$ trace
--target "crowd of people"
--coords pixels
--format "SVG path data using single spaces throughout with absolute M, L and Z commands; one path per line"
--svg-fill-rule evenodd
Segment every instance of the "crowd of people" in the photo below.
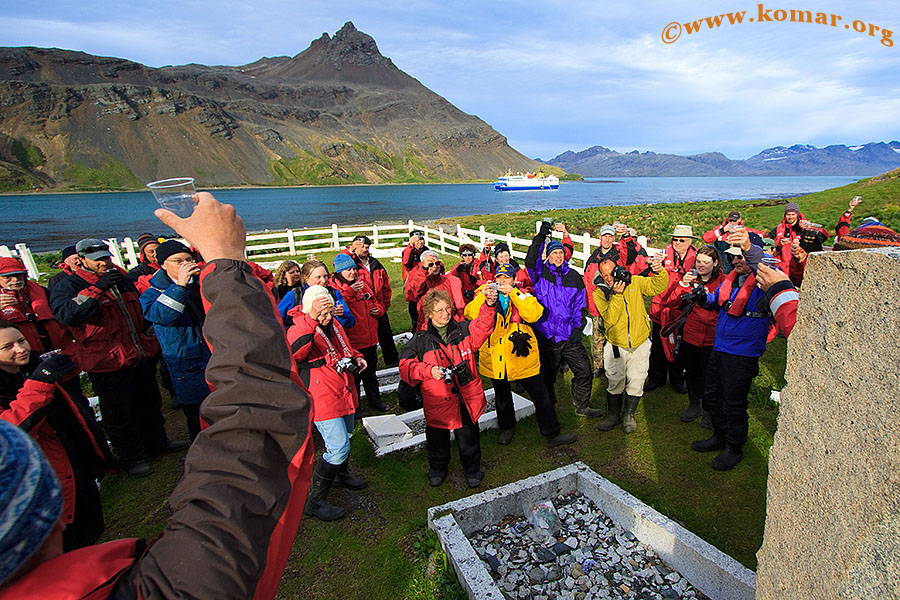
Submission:
M 808 253 L 820 250 L 829 232 L 804 218 L 797 203 L 787 203 L 783 220 L 769 232 L 747 228 L 737 210 L 697 240 L 690 225 L 675 225 L 666 248 L 649 256 L 628 226 L 618 222 L 600 227 L 600 243 L 580 272 L 572 267 L 573 244 L 564 224 L 544 221 L 519 265 L 507 244 L 460 245 L 460 262 L 449 270 L 415 230 L 402 254 L 403 289 L 414 335 L 398 354 L 388 314 L 392 296 L 388 271 L 370 252 L 371 240 L 360 234 L 328 264 L 311 258 L 302 265 L 288 259 L 272 273 L 244 259 L 244 227 L 232 209 L 201 192 L 194 215 L 183 220 L 162 209 L 157 215 L 191 244 L 139 235 L 140 264 L 128 273 L 115 265 L 105 242 L 86 238 L 63 250 L 60 273 L 45 288 L 30 280 L 21 260 L 0 257 L 0 423 L 0 455 L 0 583 L 24 597 L 39 597 L 48 573 L 74 579 L 86 592 L 99 589 L 126 597 L 209 596 L 213 587 L 224 597 L 273 594 L 302 511 L 325 522 L 343 517 L 344 510 L 327 502 L 333 486 L 360 491 L 369 483 L 349 471 L 350 447 L 363 390 L 371 410 L 386 411 L 375 373 L 379 361 L 400 367 L 402 405 L 424 408 L 429 486 L 440 486 L 448 475 L 452 431 L 467 485 L 478 488 L 484 479 L 478 422 L 487 405 L 482 377 L 492 382 L 502 445 L 512 443 L 516 421 L 512 389 L 523 391 L 534 401 L 538 428 L 548 448 L 577 442 L 576 434 L 562 431 L 557 415 L 556 382 L 563 367 L 571 371 L 571 396 L 576 416 L 603 419 L 596 429 L 637 431 L 636 414 L 642 394 L 667 384 L 689 398 L 681 421 L 701 420 L 713 433 L 691 444 L 697 452 L 716 452 L 711 468 L 728 471 L 741 461 L 748 430 L 748 393 L 767 342 L 792 330 Z M 96 479 L 117 470 L 141 478 L 153 472 L 148 457 L 189 448 L 184 477 L 172 497 L 173 514 L 163 535 L 151 545 L 133 539 L 97 547 L 104 523 Z M 171 440 L 164 428 L 159 381 L 185 414 L 189 440 Z M 868 220 L 851 233 L 849 229 L 855 198 L 838 222 L 837 238 L 861 239 L 882 224 Z M 80 385 L 79 373 L 86 373 L 101 406 L 102 424 L 96 422 Z M 593 381 L 606 377 L 606 410 L 590 407 Z M 313 466 L 312 425 L 320 432 L 325 451 Z M 79 573 L 78 560 L 105 564 L 97 573 Z M 582 340 L 588 318 L 593 326 L 590 356 Z M 229 569 L 233 577 L 207 581 Z

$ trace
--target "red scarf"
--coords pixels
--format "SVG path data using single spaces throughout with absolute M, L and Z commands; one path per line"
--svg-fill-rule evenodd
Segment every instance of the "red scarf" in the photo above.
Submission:
M 746 304 L 756 284 L 756 280 L 755 275 L 751 272 L 741 287 L 728 310 L 728 314 L 735 317 L 739 317 L 743 314 Z M 722 304 L 730 300 L 734 282 L 738 275 L 736 271 L 732 270 L 724 279 L 719 289 L 719 302 Z

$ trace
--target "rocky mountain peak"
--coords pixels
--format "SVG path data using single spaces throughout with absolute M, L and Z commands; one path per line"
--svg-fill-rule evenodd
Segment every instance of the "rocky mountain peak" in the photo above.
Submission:
M 390 60 L 384 57 L 380 52 L 374 39 L 370 36 L 357 30 L 352 22 L 348 21 L 332 38 L 326 32 L 311 45 L 309 49 L 295 57 L 299 59 L 309 52 L 314 63 L 329 66 L 339 71 L 349 65 L 365 67 L 370 66 L 393 66 Z

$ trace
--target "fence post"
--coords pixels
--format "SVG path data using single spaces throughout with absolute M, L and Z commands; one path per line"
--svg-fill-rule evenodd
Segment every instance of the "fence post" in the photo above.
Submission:
M 139 265 L 139 260 L 136 255 L 134 247 L 134 243 L 132 239 L 126 236 L 123 240 L 123 246 L 124 246 L 129 263 L 129 269 L 134 268 Z
M 114 264 L 122 268 L 126 268 L 125 267 L 121 254 L 117 239 L 115 238 L 109 238 L 106 242 L 109 249 L 112 255 L 112 260 Z
M 487 236 L 485 231 L 485 227 L 482 225 L 479 226 L 479 231 L 480 241 L 482 249 L 484 248 Z
M 379 242 L 379 232 L 377 224 L 373 224 L 372 231 L 372 241 L 374 246 L 378 248 Z
M 30 251 L 24 243 L 15 244 L 15 247 L 19 254 L 19 258 L 24 264 L 28 272 L 28 276 L 35 281 L 38 281 L 40 276 L 37 266 Z
M 535 233 L 539 233 L 541 228 L 541 223 L 543 222 L 539 220 L 535 222 Z
M 0 257 L 10 257 L 13 255 L 12 254 L 9 249 L 6 245 L 0 245 Z
M 412 219 L 409 219 L 407 223 L 408 225 L 408 232 L 410 235 L 415 228 L 415 227 L 414 223 Z
M 336 250 L 340 250 L 339 230 L 337 224 L 332 224 L 332 249 Z
M 441 254 L 446 254 L 445 235 L 443 226 L 439 226 L 439 245 L 441 249 Z
M 289 251 L 290 255 L 293 256 L 296 254 L 296 246 L 294 238 L 294 233 L 292 229 L 287 229 L 286 231 L 288 243 Z

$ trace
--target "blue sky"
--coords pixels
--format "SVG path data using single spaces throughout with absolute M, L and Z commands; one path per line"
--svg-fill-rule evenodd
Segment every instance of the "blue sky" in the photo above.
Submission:
M 508 138 L 511 145 L 528 156 L 548 159 L 564 151 L 602 145 L 619 151 L 646 150 L 684 154 L 718 150 L 735 159 L 746 158 L 769 146 L 805 143 L 820 146 L 900 139 L 900 15 L 893 3 L 875 0 L 762 3 L 765 10 L 798 8 L 842 16 L 836 27 L 802 23 L 746 21 L 758 15 L 758 2 L 682 1 L 603 2 L 543 0 L 539 2 L 328 1 L 166 1 L 118 2 L 46 0 L 40 3 L 5 3 L 0 9 L 0 45 L 57 47 L 125 58 L 153 66 L 189 63 L 241 65 L 265 56 L 296 55 L 324 32 L 332 34 L 348 20 L 375 38 L 381 52 L 396 65 L 467 113 L 476 114 Z M 743 9 L 746 22 L 686 33 L 669 45 L 660 36 L 668 23 L 683 23 Z M 869 24 L 893 31 L 893 48 L 881 44 L 881 31 L 869 37 Z M 866 32 L 860 34 L 851 28 L 855 19 Z

